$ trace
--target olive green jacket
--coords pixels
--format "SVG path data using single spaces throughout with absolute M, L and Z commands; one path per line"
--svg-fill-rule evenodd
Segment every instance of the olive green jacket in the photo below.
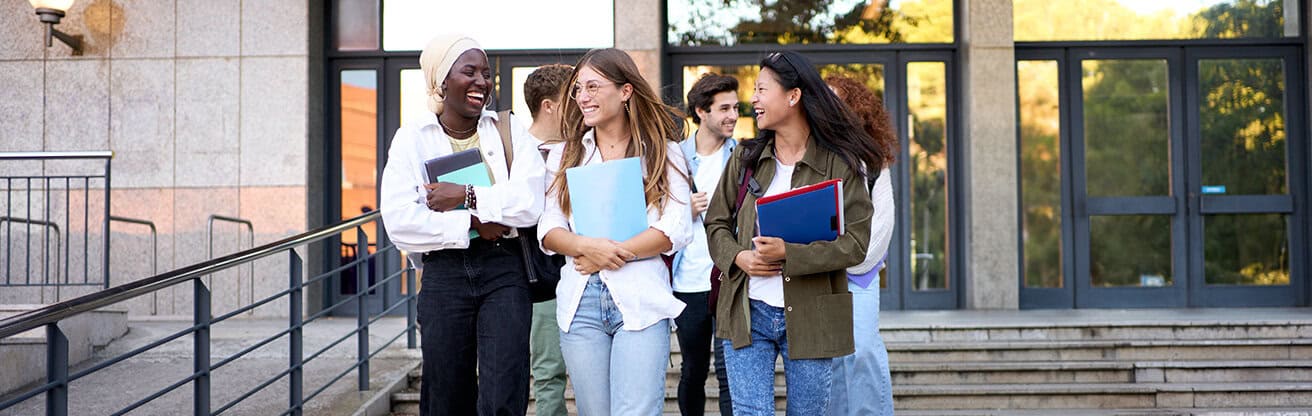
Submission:
M 852 296 L 848 289 L 845 268 L 858 264 L 864 259 L 869 241 L 872 207 L 869 193 L 859 172 L 851 168 L 838 156 L 812 141 L 794 170 L 791 180 L 792 188 L 809 185 L 836 178 L 843 180 L 845 224 L 844 233 L 835 240 L 805 244 L 786 244 L 783 272 L 786 327 L 791 360 L 836 357 L 854 353 Z M 747 194 L 735 224 L 731 215 L 744 168 L 741 155 L 749 146 L 740 145 L 734 151 L 709 204 L 705 219 L 710 255 L 717 268 L 724 271 L 717 300 L 716 313 L 717 322 L 716 337 L 730 339 L 736 349 L 751 345 L 750 312 L 748 294 L 749 276 L 733 263 L 739 252 L 752 249 L 751 240 L 756 231 L 755 195 Z M 762 190 L 768 188 L 776 171 L 772 144 L 767 143 L 757 162 L 754 175 Z

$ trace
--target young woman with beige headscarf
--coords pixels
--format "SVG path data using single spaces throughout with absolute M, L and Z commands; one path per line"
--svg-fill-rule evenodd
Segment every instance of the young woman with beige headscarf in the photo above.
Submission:
M 429 114 L 400 128 L 393 137 L 383 175 L 381 209 L 388 236 L 402 251 L 422 255 L 423 271 L 418 310 L 424 360 L 421 396 L 421 415 L 525 415 L 528 395 L 529 334 L 531 303 L 515 228 L 536 225 L 544 203 L 544 169 L 539 152 L 524 125 L 511 121 L 513 149 L 504 149 L 496 125 L 497 113 L 484 108 L 492 91 L 492 76 L 486 53 L 469 37 L 450 34 L 432 39 L 419 57 L 427 86 Z M 425 177 L 424 161 L 475 147 L 486 162 L 494 185 L 483 187 L 441 182 L 430 185 Z M 508 169 L 504 153 L 512 150 L 514 163 Z

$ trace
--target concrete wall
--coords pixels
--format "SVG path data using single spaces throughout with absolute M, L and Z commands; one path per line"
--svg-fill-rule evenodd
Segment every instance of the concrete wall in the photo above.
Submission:
M 0 111 L 0 151 L 114 150 L 112 214 L 154 221 L 159 228 L 159 271 L 165 271 L 206 260 L 206 219 L 213 213 L 253 220 L 258 245 L 306 229 L 308 81 L 308 6 L 306 1 L 253 2 L 240 0 L 98 0 L 77 2 L 58 29 L 84 37 L 84 55 L 73 57 L 63 43 L 44 48 L 42 27 L 27 1 L 0 2 L 0 86 Z M 248 271 L 216 277 L 213 289 L 216 313 L 250 302 L 252 286 L 257 297 L 285 287 L 285 255 L 261 263 L 253 280 Z M 118 284 L 150 275 L 149 240 L 143 227 L 115 225 L 112 230 L 112 282 Z M 131 303 L 132 313 L 190 314 L 191 286 L 185 285 L 161 292 L 155 300 L 139 299 Z M 237 250 L 235 226 L 215 226 L 216 255 Z M 0 304 L 21 297 L 25 303 L 55 301 L 52 293 L 5 289 Z M 263 314 L 286 314 L 277 305 L 260 309 Z M 28 174 L 42 172 L 40 165 L 23 167 Z
M 962 113 L 961 121 L 964 179 L 964 231 L 960 234 L 964 240 L 965 289 L 963 307 L 970 309 L 1019 309 L 1018 203 L 1017 134 L 1015 65 L 1011 0 L 961 0 L 956 15 L 962 19 L 960 61 Z

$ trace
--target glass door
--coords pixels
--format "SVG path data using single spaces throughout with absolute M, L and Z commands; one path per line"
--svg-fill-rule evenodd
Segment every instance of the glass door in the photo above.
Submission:
M 1184 206 L 1183 95 L 1177 90 L 1182 74 L 1178 49 L 1143 49 L 1115 51 L 1073 50 L 1068 65 L 1070 74 L 1079 74 L 1078 84 L 1072 79 L 1072 113 L 1078 121 L 1072 124 L 1074 226 L 1076 287 L 1075 307 L 1184 307 L 1187 271 L 1184 259 L 1186 227 Z
M 1303 81 L 1297 48 L 1265 48 L 1237 52 L 1231 49 L 1203 49 L 1187 53 L 1187 109 L 1194 115 L 1188 124 L 1189 156 L 1196 162 L 1190 166 L 1188 195 L 1190 208 L 1189 229 L 1195 246 L 1190 249 L 1191 279 L 1191 303 L 1198 306 L 1288 306 L 1306 304 L 1305 279 L 1297 278 L 1304 269 L 1303 243 L 1302 195 L 1290 190 L 1305 189 L 1307 174 L 1297 155 L 1303 155 L 1306 137 L 1302 105 Z

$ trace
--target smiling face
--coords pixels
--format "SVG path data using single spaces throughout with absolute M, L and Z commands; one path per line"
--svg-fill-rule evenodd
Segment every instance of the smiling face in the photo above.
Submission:
M 758 129 L 774 130 L 786 120 L 799 114 L 800 89 L 786 89 L 778 80 L 777 74 L 769 68 L 762 68 L 757 78 L 752 99 L 752 103 Z
M 570 90 L 583 116 L 583 121 L 586 126 L 592 127 L 623 120 L 625 116 L 624 102 L 631 97 L 632 86 L 628 84 L 619 85 L 603 76 L 591 66 L 584 66 L 579 70 L 577 79 Z
M 702 121 L 698 128 L 715 132 L 720 138 L 728 138 L 733 136 L 739 113 L 739 105 L 737 93 L 733 91 L 724 91 L 714 95 L 709 110 L 696 109 L 697 115 Z
M 491 95 L 492 81 L 492 75 L 486 55 L 482 50 L 473 49 L 463 52 L 452 66 L 451 70 L 444 81 L 444 106 L 447 111 L 453 111 L 464 118 L 478 118 L 487 102 L 487 98 Z

